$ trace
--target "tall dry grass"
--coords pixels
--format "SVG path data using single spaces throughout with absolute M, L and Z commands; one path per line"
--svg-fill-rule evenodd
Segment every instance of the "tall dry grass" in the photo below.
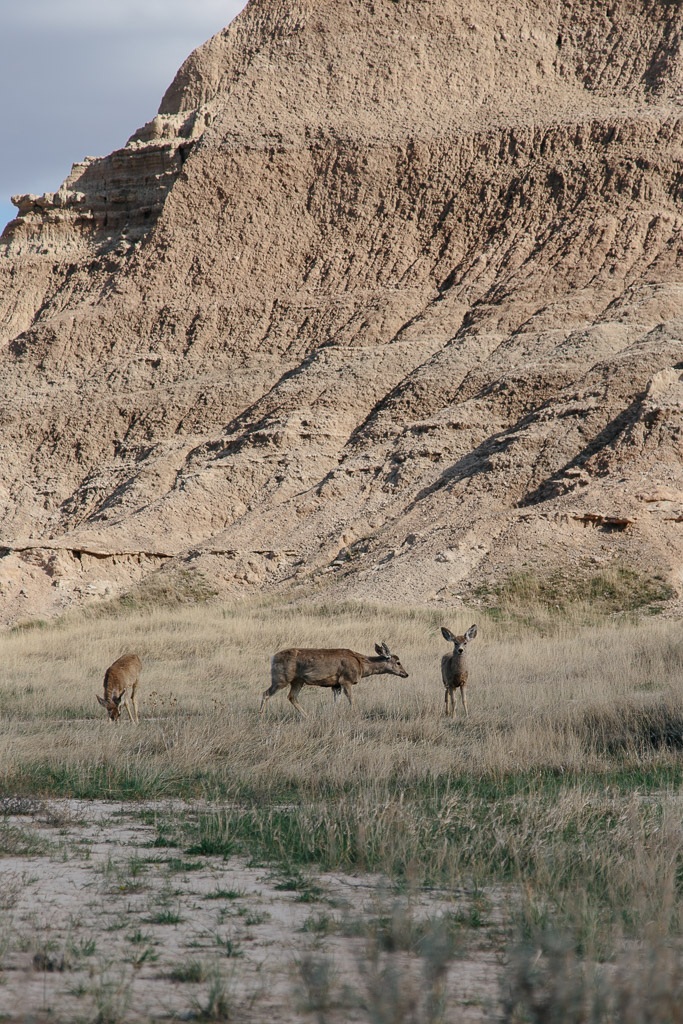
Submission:
M 274 795 L 291 786 L 315 793 L 369 779 L 411 785 L 444 776 L 471 775 L 495 777 L 540 771 L 576 773 L 679 766 L 683 738 L 683 703 L 680 692 L 683 639 L 676 623 L 658 619 L 578 628 L 563 620 L 552 636 L 515 630 L 472 613 L 444 617 L 436 611 L 354 606 L 278 606 L 250 605 L 136 609 L 109 617 L 75 617 L 48 628 L 18 631 L 0 636 L 0 780 L 18 788 L 46 772 L 46 784 L 58 788 L 60 775 L 87 793 L 123 772 L 140 778 L 139 794 L 218 792 L 224 787 Z M 307 687 L 300 698 L 310 717 L 301 722 L 283 693 L 270 701 L 263 717 L 258 714 L 260 694 L 269 684 L 269 656 L 284 646 L 347 646 L 370 654 L 377 641 L 386 641 L 400 656 L 410 679 L 382 676 L 363 680 L 355 690 L 356 706 L 334 705 L 329 691 Z M 470 719 L 446 720 L 439 658 L 450 649 L 438 632 L 442 620 L 458 630 L 478 618 L 480 631 L 470 650 Z M 139 653 L 143 663 L 140 699 L 142 723 L 138 730 L 125 721 L 114 727 L 96 702 L 106 666 L 128 650 Z
M 631 939 L 654 931 L 664 944 L 681 932 L 682 847 L 679 790 L 683 775 L 683 638 L 677 623 L 655 618 L 586 623 L 587 615 L 542 616 L 540 630 L 519 619 L 505 623 L 480 611 L 445 615 L 432 609 L 337 605 L 282 606 L 263 604 L 144 607 L 68 618 L 47 628 L 14 631 L 0 637 L 0 783 L 3 793 L 146 799 L 177 795 L 208 799 L 181 820 L 159 817 L 160 842 L 173 841 L 196 853 L 242 853 L 295 870 L 300 866 L 379 871 L 407 885 L 497 887 L 506 923 L 534 951 L 558 928 L 577 962 L 608 957 Z M 261 692 L 269 685 L 269 655 L 286 646 L 348 646 L 365 653 L 384 640 L 401 658 L 410 678 L 373 677 L 359 683 L 353 710 L 345 701 L 335 706 L 329 691 L 306 687 L 300 698 L 310 717 L 301 721 L 283 694 L 271 699 L 263 716 L 258 713 Z M 449 649 L 439 633 L 441 623 L 459 632 L 477 620 L 480 633 L 470 649 L 469 720 L 445 718 L 439 659 Z M 139 725 L 111 724 L 96 701 L 107 665 L 130 650 L 143 659 Z M 513 983 L 518 1009 L 534 952 Z

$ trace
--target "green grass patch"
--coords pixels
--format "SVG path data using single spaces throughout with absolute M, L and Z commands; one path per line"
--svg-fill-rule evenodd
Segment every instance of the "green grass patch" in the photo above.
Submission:
M 30 795 L 46 798 L 53 797 L 68 797 L 76 799 L 116 799 L 138 801 L 163 798 L 172 795 L 184 797 L 196 797 L 202 793 L 206 784 L 206 777 L 191 773 L 186 777 L 179 776 L 177 771 L 163 769 L 152 765 L 119 763 L 69 763 L 59 764 L 36 760 L 6 773 L 1 782 L 4 788 L 19 796 Z
M 152 914 L 147 919 L 149 924 L 168 925 L 177 925 L 183 921 L 183 917 L 179 911 L 171 908 L 164 908 Z
M 246 894 L 243 890 L 238 890 L 217 888 L 211 892 L 206 894 L 204 898 L 208 900 L 223 900 L 232 901 L 245 898 Z
M 168 977 L 175 982 L 197 984 L 206 981 L 209 975 L 209 971 L 206 964 L 201 961 L 195 960 L 191 960 L 186 963 L 177 965 L 169 971 Z
M 674 589 L 661 574 L 651 574 L 623 565 L 613 565 L 597 571 L 589 562 L 580 562 L 569 570 L 562 568 L 543 573 L 532 571 L 518 571 L 511 573 L 500 583 L 483 585 L 475 589 L 474 596 L 484 603 L 499 618 L 520 618 L 533 620 L 535 609 L 542 607 L 550 610 L 560 619 L 571 609 L 575 610 L 581 606 L 592 617 L 628 613 L 655 613 L 676 595 Z
M 191 861 L 180 858 L 174 857 L 166 859 L 165 863 L 169 872 L 176 873 L 183 873 L 205 869 L 205 864 L 200 861 Z
M 284 808 L 252 806 L 203 814 L 186 827 L 194 849 L 208 845 L 212 852 L 226 848 L 252 857 L 255 862 L 281 865 L 279 887 L 292 892 L 307 891 L 306 870 L 314 866 L 326 870 L 381 872 L 400 884 L 454 887 L 521 883 L 540 894 L 557 919 L 581 917 L 586 934 L 620 927 L 625 934 L 636 934 L 648 916 L 672 895 L 672 865 L 678 856 L 679 836 L 665 809 L 666 793 L 653 798 L 653 789 L 639 792 L 633 788 L 633 777 L 613 776 L 614 789 L 606 788 L 603 783 L 540 773 L 536 777 L 454 781 L 410 794 L 368 784 L 351 797 L 339 793 L 335 799 Z

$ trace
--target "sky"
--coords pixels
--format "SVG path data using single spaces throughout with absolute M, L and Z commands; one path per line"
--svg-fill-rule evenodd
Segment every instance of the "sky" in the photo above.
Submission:
M 245 5 L 246 0 L 0 0 L 0 108 L 3 122 L 0 138 L 0 231 L 16 212 L 9 199 L 12 194 L 55 192 L 69 173 L 72 165 L 87 156 L 102 156 L 124 145 L 134 131 L 155 116 L 161 99 L 181 64 L 193 49 L 225 26 Z

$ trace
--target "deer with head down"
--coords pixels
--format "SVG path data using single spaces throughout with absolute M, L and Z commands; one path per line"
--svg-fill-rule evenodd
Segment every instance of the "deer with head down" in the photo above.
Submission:
M 307 715 L 296 699 L 304 686 L 332 687 L 335 701 L 341 689 L 353 707 L 352 688 L 364 677 L 380 674 L 390 674 L 405 678 L 409 677 L 397 656 L 391 654 L 387 645 L 374 645 L 377 657 L 365 656 L 348 649 L 286 649 L 275 654 L 271 659 L 271 686 L 262 693 L 260 712 L 264 711 L 267 701 L 280 690 L 289 686 L 288 700 L 303 717 Z
M 98 702 L 107 710 L 110 720 L 114 722 L 119 720 L 121 713 L 121 702 L 125 707 L 131 721 L 139 724 L 136 694 L 141 668 L 141 662 L 138 656 L 134 654 L 128 654 L 119 658 L 106 670 L 104 678 L 104 697 L 97 696 Z M 131 703 L 133 708 L 133 713 L 131 713 Z
M 442 635 L 448 642 L 452 642 L 454 646 L 452 655 L 443 655 L 441 662 L 442 677 L 445 688 L 445 714 L 455 717 L 455 692 L 459 688 L 464 711 L 467 717 L 468 713 L 465 689 L 468 678 L 468 666 L 466 654 L 467 644 L 477 636 L 477 627 L 474 623 L 463 635 L 455 635 L 445 627 L 441 628 Z

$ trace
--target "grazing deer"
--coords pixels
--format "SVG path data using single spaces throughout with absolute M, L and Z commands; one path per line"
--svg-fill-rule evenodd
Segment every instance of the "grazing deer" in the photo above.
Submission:
M 453 654 L 442 656 L 441 665 L 442 678 L 445 688 L 445 714 L 455 717 L 455 692 L 459 687 L 465 715 L 468 715 L 466 696 L 465 690 L 468 678 L 468 668 L 466 654 L 466 645 L 477 636 L 477 627 L 475 623 L 462 635 L 457 636 L 445 627 L 441 628 L 442 635 L 448 641 L 454 644 Z
M 367 657 L 348 649 L 289 649 L 278 652 L 271 659 L 271 686 L 263 692 L 260 709 L 263 713 L 267 700 L 284 687 L 290 686 L 288 699 L 302 716 L 307 715 L 296 699 L 304 685 L 331 687 L 336 700 L 342 690 L 353 707 L 352 687 L 366 676 L 381 674 L 392 674 L 407 679 L 408 674 L 400 663 L 398 656 L 391 654 L 387 645 L 374 645 L 378 657 Z
M 139 723 L 136 694 L 141 668 L 140 658 L 134 654 L 128 654 L 119 658 L 106 670 L 104 678 L 104 698 L 97 695 L 97 700 L 107 710 L 110 720 L 114 722 L 118 721 L 121 713 L 120 705 L 122 701 L 132 722 Z M 131 712 L 130 703 L 132 703 L 134 716 Z

